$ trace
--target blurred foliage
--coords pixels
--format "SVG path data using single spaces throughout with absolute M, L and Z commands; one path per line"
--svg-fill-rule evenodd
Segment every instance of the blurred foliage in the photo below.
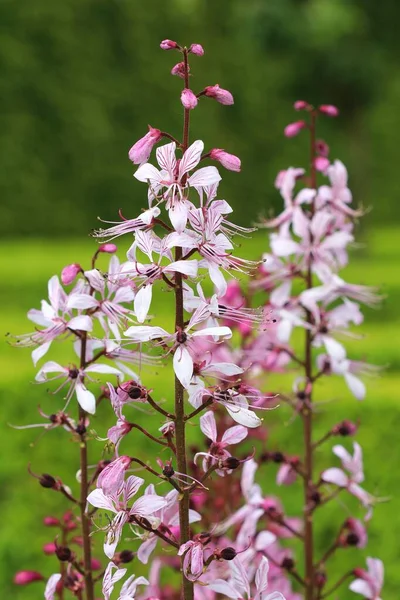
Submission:
M 128 216 L 136 215 L 145 202 L 144 188 L 132 180 L 133 169 L 127 158 L 127 149 L 145 133 L 147 122 L 179 136 L 182 118 L 179 100 L 181 81 L 169 75 L 169 70 L 179 59 L 178 53 L 160 51 L 159 40 L 169 37 L 183 43 L 199 42 L 205 46 L 206 56 L 192 59 L 193 87 L 198 90 L 216 82 L 234 92 L 236 105 L 226 108 L 204 98 L 193 114 L 192 138 L 202 136 L 207 146 L 222 147 L 242 157 L 243 174 L 227 173 L 221 193 L 235 205 L 239 221 L 246 222 L 272 207 L 277 199 L 273 184 L 276 171 L 290 164 L 304 164 L 306 136 L 294 142 L 283 138 L 282 131 L 286 123 L 297 118 L 290 105 L 296 99 L 338 104 L 342 112 L 339 123 L 326 119 L 322 129 L 332 148 L 332 157 L 339 156 L 348 164 L 356 200 L 375 207 L 371 218 L 388 221 L 393 211 L 398 185 L 393 170 L 398 153 L 400 83 L 398 22 L 400 6 L 397 0 L 385 0 L 385 7 L 373 0 L 147 0 L 65 0 L 59 3 L 46 0 L 2 0 L 0 7 L 0 135 L 4 158 L 0 184 L 3 206 L 0 230 L 3 235 L 27 234 L 34 235 L 85 234 L 96 225 L 96 215 L 113 220 L 119 207 Z

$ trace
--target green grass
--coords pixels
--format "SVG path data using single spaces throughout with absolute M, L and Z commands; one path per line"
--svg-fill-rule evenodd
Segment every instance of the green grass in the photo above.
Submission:
M 386 564 L 385 600 L 397 600 L 400 585 L 398 532 L 400 528 L 397 497 L 400 491 L 400 464 L 398 392 L 400 387 L 399 354 L 400 317 L 398 311 L 400 296 L 400 282 L 396 276 L 400 258 L 399 229 L 387 228 L 364 234 L 363 245 L 353 252 L 352 264 L 344 271 L 344 277 L 350 281 L 380 286 L 386 297 L 380 310 L 366 309 L 366 323 L 359 329 L 363 336 L 361 340 L 348 340 L 349 354 L 386 367 L 380 378 L 368 380 L 368 397 L 362 404 L 353 400 L 341 378 L 329 378 L 318 386 L 318 399 L 322 402 L 315 420 L 316 435 L 321 435 L 333 424 L 344 418 L 360 420 L 361 425 L 358 438 L 364 447 L 367 489 L 378 496 L 391 499 L 377 504 L 370 528 L 370 540 L 367 552 L 349 550 L 340 552 L 332 563 L 332 577 L 356 564 L 362 564 L 364 555 L 380 556 Z M 43 596 L 41 584 L 16 589 L 12 584 L 13 573 L 20 568 L 41 569 L 47 575 L 57 570 L 57 561 L 41 554 L 41 545 L 53 539 L 54 530 L 42 528 L 41 521 L 44 515 L 60 513 L 67 506 L 62 497 L 41 487 L 27 473 L 27 464 L 31 461 L 33 472 L 48 472 L 61 477 L 76 491 L 77 486 L 74 476 L 78 468 L 78 449 L 66 433 L 56 430 L 41 437 L 41 430 L 14 431 L 6 423 L 20 424 L 41 422 L 36 409 L 39 402 L 45 412 L 53 412 L 61 407 L 60 400 L 47 393 L 45 387 L 33 383 L 35 372 L 31 362 L 29 350 L 12 348 L 7 342 L 0 346 L 2 370 L 0 389 L 3 414 L 0 511 L 1 517 L 1 534 L 0 589 L 4 598 L 32 600 Z M 16 334 L 30 331 L 31 324 L 24 316 L 30 307 L 39 307 L 40 299 L 47 297 L 46 282 L 53 273 L 59 273 L 65 263 L 89 260 L 95 244 L 90 240 L 76 241 L 17 240 L 0 243 L 1 291 L 2 302 L 1 331 Z M 284 407 L 265 415 L 265 424 L 270 433 L 268 446 L 275 449 L 279 445 L 290 452 L 299 450 L 301 431 L 299 419 L 292 420 Z M 326 546 L 335 534 L 335 524 L 348 515 L 348 505 L 342 501 L 329 504 L 317 514 L 318 548 Z M 156 371 L 146 370 L 143 375 L 144 383 L 156 390 L 157 397 L 171 398 L 171 370 L 161 367 Z M 266 237 L 259 235 L 244 243 L 239 253 L 256 259 L 266 248 Z M 281 491 L 288 514 L 296 513 L 301 502 L 300 489 L 295 486 Z M 170 298 L 159 294 L 156 302 L 158 322 L 172 319 Z M 276 493 L 273 466 L 262 466 L 260 473 L 266 495 Z M 133 435 L 132 442 L 138 446 L 128 451 L 146 459 L 155 455 L 150 445 Z M 266 388 L 290 389 L 293 375 L 267 377 Z M 112 418 L 109 410 L 106 416 L 93 417 L 91 427 L 103 437 Z M 55 345 L 51 358 L 69 360 L 66 348 Z M 318 454 L 317 468 L 327 464 L 331 443 Z M 344 590 L 339 594 L 342 600 L 356 597 Z M 155 416 L 150 427 L 154 432 L 160 424 Z M 146 413 L 137 417 L 143 422 L 150 420 Z M 190 428 L 190 438 L 196 439 L 196 428 Z M 98 442 L 99 455 L 103 446 Z M 101 542 L 100 533 L 96 539 Z

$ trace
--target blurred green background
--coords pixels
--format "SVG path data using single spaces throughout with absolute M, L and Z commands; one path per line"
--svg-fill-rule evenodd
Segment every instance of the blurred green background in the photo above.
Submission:
M 365 338 L 349 342 L 351 356 L 388 367 L 381 378 L 368 382 L 368 398 L 362 405 L 351 398 L 342 381 L 329 380 L 320 390 L 320 399 L 332 400 L 317 417 L 317 428 L 321 433 L 343 417 L 362 420 L 359 438 L 364 447 L 368 490 L 391 501 L 377 506 L 371 526 L 369 553 L 386 560 L 387 576 L 384 600 L 397 600 L 400 578 L 398 567 L 400 523 L 397 497 L 400 487 L 399 411 L 396 404 L 399 386 L 399 243 L 397 181 L 400 81 L 398 25 L 400 6 L 395 0 L 275 0 L 148 0 L 144 3 L 132 0 L 1 1 L 0 6 L 0 135 L 3 154 L 0 182 L 2 205 L 0 255 L 2 311 L 1 331 L 16 333 L 31 331 L 25 313 L 46 297 L 46 281 L 66 263 L 88 261 L 96 244 L 86 236 L 97 225 L 96 216 L 114 220 L 119 207 L 127 217 L 136 215 L 147 202 L 142 185 L 132 179 L 133 168 L 126 155 L 130 146 L 145 133 L 147 123 L 179 136 L 182 118 L 179 97 L 182 82 L 168 74 L 180 55 L 159 50 L 160 39 L 169 38 L 188 44 L 196 41 L 205 47 L 205 57 L 192 59 L 193 89 L 218 83 L 234 92 L 235 106 L 225 108 L 206 98 L 192 114 L 192 138 L 201 137 L 209 147 L 221 147 L 242 157 L 242 174 L 223 172 L 222 195 L 235 207 L 235 220 L 245 225 L 281 204 L 273 183 L 277 171 L 290 165 L 303 166 L 306 162 L 306 135 L 289 141 L 281 134 L 286 123 L 300 117 L 291 108 L 294 99 L 337 104 L 341 110 L 340 120 L 325 119 L 320 134 L 331 146 L 331 158 L 341 158 L 348 166 L 355 202 L 372 208 L 359 231 L 361 244 L 344 276 L 355 282 L 380 285 L 388 298 L 380 311 L 366 310 L 366 323 L 360 329 Z M 6 425 L 38 422 L 37 405 L 48 411 L 54 410 L 55 402 L 42 387 L 31 384 L 35 374 L 28 351 L 12 349 L 5 343 L 0 347 L 2 422 L 0 584 L 1 597 L 31 600 L 42 597 L 41 585 L 15 589 L 10 581 L 18 568 L 42 568 L 47 575 L 56 570 L 56 561 L 41 554 L 42 543 L 52 541 L 53 531 L 41 528 L 41 517 L 66 507 L 61 497 L 41 489 L 25 472 L 30 459 L 33 470 L 62 476 L 74 487 L 70 459 L 77 470 L 77 448 L 72 444 L 59 444 L 60 432 L 50 432 L 31 448 L 38 430 L 14 431 Z M 298 421 L 285 427 L 290 417 L 283 410 L 271 413 L 265 421 L 294 452 L 299 434 Z M 334 534 L 332 522 L 343 506 L 336 504 L 321 513 L 319 544 L 323 546 Z M 267 248 L 267 237 L 262 233 L 243 245 L 240 253 L 254 259 Z M 349 551 L 341 554 L 333 565 L 334 574 L 362 561 L 361 553 Z M 168 389 L 168 375 L 151 373 L 145 383 Z M 299 497 L 291 488 L 285 495 L 285 507 L 292 513 Z M 268 471 L 266 488 L 273 493 L 273 471 Z M 94 427 L 103 436 L 107 427 L 94 421 Z M 168 316 L 168 305 L 161 302 L 161 316 Z M 291 375 L 278 383 L 289 389 Z M 343 590 L 340 599 L 356 597 Z M 320 457 L 329 456 L 329 444 Z M 57 348 L 55 358 L 65 356 Z

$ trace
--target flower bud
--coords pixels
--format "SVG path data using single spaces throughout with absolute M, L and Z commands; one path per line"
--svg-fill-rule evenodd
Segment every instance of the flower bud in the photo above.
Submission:
M 310 104 L 303 100 L 299 100 L 295 102 L 293 106 L 296 111 L 307 110 L 308 110 L 311 108 Z
M 26 570 L 27 571 L 21 571 L 16 573 L 14 577 L 14 584 L 19 585 L 26 585 L 31 583 L 35 581 L 43 581 L 44 579 L 43 575 L 38 572 Z
M 97 483 L 97 487 L 102 489 L 103 493 L 108 496 L 119 492 L 123 483 L 126 470 L 129 469 L 131 462 L 131 457 L 124 455 L 117 458 L 105 467 L 98 476 Z
M 319 111 L 328 116 L 333 117 L 337 117 L 339 114 L 339 110 L 336 106 L 332 105 L 320 105 L 319 107 Z
M 222 549 L 220 553 L 220 557 L 225 560 L 227 560 L 229 561 L 234 559 L 237 555 L 237 554 L 236 550 L 232 547 L 227 547 L 223 549 Z
M 206 87 L 203 92 L 207 97 L 213 98 L 223 105 L 230 105 L 234 104 L 234 100 L 233 96 L 229 91 L 222 88 L 217 84 L 215 85 Z
M 43 522 L 44 525 L 48 527 L 59 526 L 60 524 L 59 518 L 58 520 L 57 518 L 50 516 L 46 516 L 48 517 L 44 517 Z
M 164 50 L 169 50 L 176 49 L 179 47 L 178 44 L 174 41 L 168 39 L 164 39 L 160 44 L 160 48 Z
M 68 285 L 72 283 L 76 277 L 78 273 L 83 271 L 82 267 L 77 263 L 73 263 L 73 264 L 68 265 L 63 268 L 61 274 L 61 280 L 63 285 Z
M 145 136 L 140 139 L 133 145 L 129 151 L 128 155 L 130 160 L 135 164 L 141 164 L 147 161 L 155 144 L 159 142 L 162 137 L 162 133 L 159 129 L 153 128 L 149 124 L 149 132 Z
M 189 110 L 193 109 L 197 106 L 198 102 L 198 100 L 196 96 L 192 90 L 186 88 L 182 91 L 181 96 L 181 102 L 185 109 L 189 109 Z
M 210 151 L 210 158 L 217 161 L 221 163 L 222 166 L 231 171 L 240 172 L 241 168 L 241 160 L 236 156 L 232 154 L 226 152 L 222 149 L 215 148 Z
M 184 61 L 179 63 L 177 63 L 171 70 L 171 74 L 179 77 L 183 79 L 185 78 L 186 69 Z M 188 66 L 188 70 L 189 72 L 189 68 Z
M 54 477 L 53 477 L 49 474 L 42 474 L 39 478 L 39 482 L 42 487 L 51 489 L 56 487 L 56 481 Z
M 328 144 L 323 140 L 317 140 L 315 145 L 316 147 L 316 151 L 319 156 L 327 157 L 329 156 L 329 152 L 330 150 Z
M 320 156 L 319 156 L 314 159 L 314 165 L 317 171 L 324 173 L 325 173 L 330 165 L 330 162 L 328 158 Z
M 69 547 L 63 546 L 56 546 L 56 550 L 55 552 L 58 559 L 62 562 L 69 562 L 73 559 L 73 554 Z
M 110 243 L 106 243 L 104 244 L 103 244 L 99 247 L 98 252 L 105 253 L 113 254 L 113 253 L 117 252 L 117 246 L 114 244 Z
M 271 455 L 271 459 L 276 463 L 281 463 L 285 461 L 285 457 L 283 453 L 281 452 L 273 452 Z
M 95 558 L 91 558 L 91 569 L 94 571 L 100 570 L 102 567 L 102 565 L 100 561 L 99 560 Z
M 198 56 L 202 56 L 204 55 L 204 51 L 203 47 L 199 44 L 192 44 L 189 49 L 189 53 L 190 52 Z
M 289 124 L 285 127 L 284 131 L 284 135 L 289 138 L 294 137 L 298 135 L 300 131 L 306 127 L 306 122 L 304 121 L 298 121 Z
M 43 551 L 46 555 L 50 555 L 55 554 L 56 550 L 56 544 L 53 542 L 52 542 L 45 544 L 43 547 Z
M 325 573 L 321 571 L 317 571 L 315 574 L 314 578 L 315 584 L 317 588 L 322 588 L 326 585 L 327 577 Z

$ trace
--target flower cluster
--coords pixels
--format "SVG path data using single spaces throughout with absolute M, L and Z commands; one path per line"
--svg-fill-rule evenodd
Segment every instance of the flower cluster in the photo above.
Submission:
M 55 393 L 64 391 L 63 405 L 38 425 L 48 429 L 60 426 L 80 444 L 79 496 L 59 479 L 47 473 L 37 477 L 41 486 L 62 494 L 74 508 L 60 520 L 48 516 L 45 525 L 59 527 L 61 540 L 46 545 L 46 553 L 57 555 L 61 568 L 47 579 L 45 600 L 63 599 L 65 592 L 81 600 L 93 600 L 100 582 L 104 600 L 215 600 L 222 598 L 257 600 L 317 600 L 326 597 L 351 575 L 350 589 L 372 600 L 379 600 L 384 568 L 378 559 L 368 559 L 368 572 L 356 567 L 329 589 L 325 563 L 335 551 L 350 546 L 365 547 L 374 498 L 361 485 L 364 479 L 361 446 L 355 442 L 353 456 L 340 444 L 332 448 L 342 464 L 316 472 L 313 463 L 315 449 L 334 436 L 354 436 L 358 427 L 347 420 L 333 426 L 321 440 L 313 440 L 314 391 L 320 377 L 340 374 L 358 400 L 366 394 L 361 376 L 377 368 L 348 358 L 340 337 L 362 321 L 361 304 L 376 305 L 378 298 L 372 289 L 346 283 L 337 273 L 348 261 L 347 247 L 353 240 L 354 221 L 363 211 L 352 208 L 346 169 L 340 161 L 330 162 L 327 143 L 314 139 L 317 115 L 338 116 L 337 108 L 325 104 L 316 109 L 306 102 L 296 102 L 295 109 L 306 111 L 310 119 L 290 124 L 284 131 L 288 137 L 310 130 L 312 155 L 310 172 L 293 167 L 279 173 L 275 183 L 285 202 L 283 213 L 262 223 L 272 229 L 269 252 L 258 262 L 234 256 L 234 235 L 249 235 L 254 229 L 236 225 L 229 219 L 233 208 L 219 196 L 220 167 L 239 172 L 240 158 L 220 148 L 206 149 L 202 140 L 189 141 L 191 113 L 208 97 L 227 107 L 235 102 L 231 93 L 215 84 L 196 92 L 191 89 L 189 58 L 205 54 L 200 44 L 183 47 L 173 40 L 163 40 L 160 48 L 180 53 L 180 60 L 170 73 L 182 80 L 183 140 L 153 127 L 128 151 L 136 180 L 146 185 L 147 205 L 142 213 L 93 232 L 100 243 L 88 270 L 74 262 L 49 281 L 49 299 L 27 315 L 39 328 L 16 339 L 19 346 L 32 346 L 37 383 L 54 383 Z M 320 560 L 314 554 L 313 513 L 343 491 L 356 498 L 367 511 L 363 521 L 349 516 L 340 527 L 336 539 Z M 269 447 L 260 415 L 283 401 L 303 420 L 305 450 L 292 455 Z M 300 517 L 287 515 L 281 500 L 260 487 L 258 471 L 272 463 L 278 465 L 277 485 L 304 484 L 305 502 Z M 283 372 L 288 365 L 300 368 L 291 397 L 266 391 L 264 373 Z M 71 363 L 41 362 L 56 340 L 70 342 Z M 89 466 L 87 447 L 92 438 L 105 443 L 111 457 Z M 173 371 L 166 389 L 151 389 L 146 370 L 166 372 L 170 363 Z M 105 404 L 114 419 L 101 438 L 91 427 L 92 415 L 102 415 Z M 92 557 L 94 530 L 102 532 L 106 566 Z M 162 291 L 164 303 L 171 299 L 170 319 L 158 323 L 156 301 Z M 129 235 L 132 242 L 122 262 L 117 258 L 115 238 Z M 21 585 L 45 579 L 41 573 L 21 570 L 14 581 Z M 288 545 L 293 539 L 304 545 L 304 573 Z M 131 560 L 150 567 L 147 577 L 126 574 Z M 179 572 L 180 587 L 162 583 L 166 570 Z M 304 331 L 304 354 L 291 342 L 294 329 Z M 264 307 L 252 308 L 252 296 L 262 290 L 268 295 Z M 98 267 L 100 256 L 112 254 L 106 272 Z M 160 451 L 151 464 L 144 441 Z M 237 280 L 251 275 L 246 292 Z M 192 439 L 188 425 L 197 425 L 197 437 Z M 238 452 L 237 445 L 244 442 L 246 450 Z M 328 178 L 317 186 L 317 176 Z M 80 536 L 70 534 L 80 526 Z

